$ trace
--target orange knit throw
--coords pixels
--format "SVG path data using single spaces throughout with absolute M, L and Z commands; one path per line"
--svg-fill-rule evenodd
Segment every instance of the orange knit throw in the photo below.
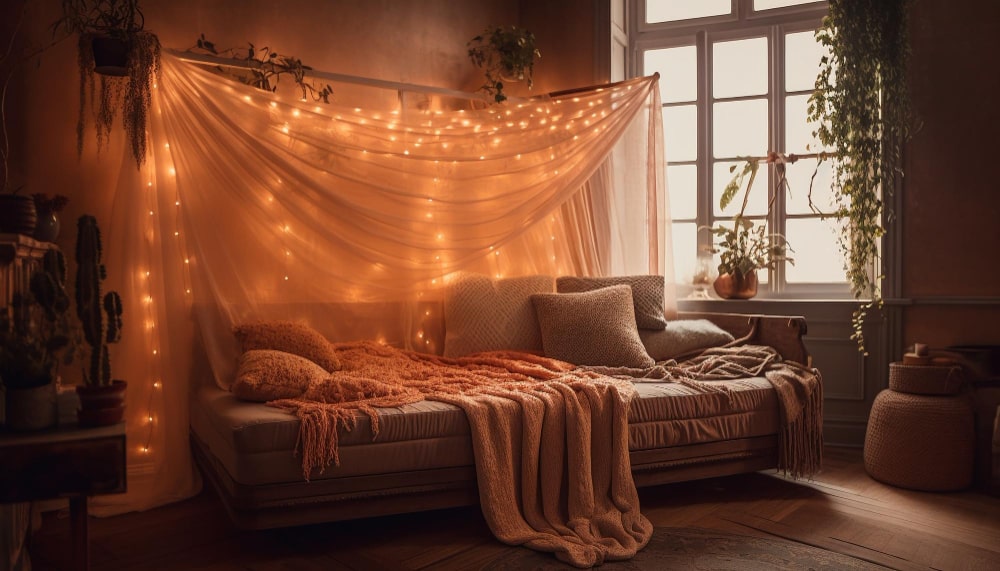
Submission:
M 629 559 L 651 539 L 652 525 L 639 511 L 638 496 L 631 475 L 628 446 L 628 409 L 635 392 L 632 382 L 574 369 L 569 363 L 522 353 L 496 352 L 464 358 L 448 359 L 364 342 L 338 346 L 343 368 L 296 399 L 285 399 L 268 403 L 297 414 L 301 422 L 299 443 L 306 478 L 315 466 L 322 470 L 331 460 L 339 464 L 337 447 L 338 429 L 351 430 L 359 409 L 370 417 L 374 434 L 379 430 L 375 407 L 393 407 L 426 399 L 450 403 L 464 409 L 471 428 L 481 507 L 492 533 L 503 542 L 554 553 L 561 560 L 579 567 L 590 567 L 608 561 Z

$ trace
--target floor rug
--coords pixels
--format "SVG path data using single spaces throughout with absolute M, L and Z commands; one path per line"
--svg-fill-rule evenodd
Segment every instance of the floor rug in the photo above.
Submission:
M 837 570 L 880 570 L 885 568 L 865 561 L 819 548 L 782 539 L 750 537 L 703 529 L 656 527 L 650 543 L 631 560 L 607 563 L 597 568 L 608 571 L 627 570 L 656 571 L 677 569 L 697 571 L 718 571 Z M 511 549 L 484 567 L 484 571 L 529 570 L 553 571 L 574 568 L 555 559 L 552 554 L 523 549 Z

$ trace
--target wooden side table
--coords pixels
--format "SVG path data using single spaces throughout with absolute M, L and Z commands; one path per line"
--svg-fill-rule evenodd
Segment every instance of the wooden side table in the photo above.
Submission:
M 74 562 L 77 568 L 85 570 L 89 568 L 88 523 L 87 500 L 89 496 L 126 492 L 126 443 L 124 422 L 112 426 L 93 428 L 80 428 L 75 425 L 64 425 L 54 429 L 32 433 L 0 432 L 0 503 L 24 502 L 57 498 L 69 498 L 73 540 Z

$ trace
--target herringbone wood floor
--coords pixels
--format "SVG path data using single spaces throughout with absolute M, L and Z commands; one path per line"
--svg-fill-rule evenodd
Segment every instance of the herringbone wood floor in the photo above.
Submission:
M 874 482 L 864 473 L 860 450 L 827 447 L 824 471 L 812 482 L 792 482 L 771 474 L 759 473 L 642 489 L 640 495 L 644 514 L 658 527 L 697 527 L 765 537 L 777 536 L 849 555 L 898 569 L 1000 570 L 1000 498 L 972 491 L 940 495 L 902 490 Z M 91 520 L 91 558 L 94 571 L 115 570 L 189 569 L 270 571 L 275 570 L 476 569 L 510 548 L 492 538 L 477 508 L 457 509 L 259 532 L 240 532 L 233 528 L 213 491 L 208 489 L 196 498 L 143 513 Z M 69 523 L 65 514 L 50 513 L 31 542 L 36 570 L 69 568 Z M 613 571 L 614 563 L 602 567 Z

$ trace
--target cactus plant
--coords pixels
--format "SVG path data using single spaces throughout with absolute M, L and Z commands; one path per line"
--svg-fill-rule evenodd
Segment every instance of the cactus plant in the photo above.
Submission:
M 106 277 L 106 270 L 102 262 L 102 247 L 99 227 L 95 218 L 89 215 L 83 215 L 78 221 L 78 232 L 76 248 L 77 273 L 76 278 L 76 309 L 83 331 L 84 339 L 90 347 L 90 366 L 84 369 L 84 382 L 90 386 L 108 386 L 112 383 L 108 344 L 118 342 L 121 336 L 122 314 L 122 302 L 117 292 L 108 292 L 102 296 L 101 284 Z
M 52 382 L 55 370 L 64 355 L 67 362 L 72 358 L 73 329 L 68 317 L 70 301 L 65 288 L 66 278 L 66 261 L 61 251 L 53 249 L 46 252 L 39 267 L 30 276 L 27 292 L 15 294 L 9 307 L 0 309 L 0 377 L 7 388 L 27 388 L 41 386 Z

